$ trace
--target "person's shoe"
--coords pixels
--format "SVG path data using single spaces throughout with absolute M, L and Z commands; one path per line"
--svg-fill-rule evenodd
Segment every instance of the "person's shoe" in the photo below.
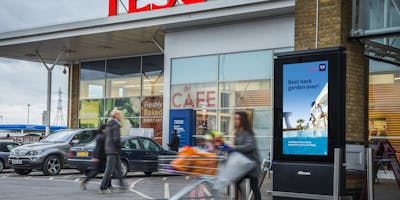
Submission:
M 105 194 L 106 192 L 105 191 L 107 190 L 101 190 L 101 188 L 98 192 L 98 194 Z
M 86 182 L 82 181 L 81 180 L 80 185 L 81 190 L 86 190 L 87 189 L 86 186 Z
M 101 194 L 109 194 L 113 193 L 113 191 L 109 189 L 104 189 L 106 190 L 99 190 L 98 193 Z

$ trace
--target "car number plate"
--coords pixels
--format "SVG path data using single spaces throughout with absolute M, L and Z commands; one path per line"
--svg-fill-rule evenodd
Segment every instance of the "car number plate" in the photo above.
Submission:
M 22 160 L 12 160 L 12 164 L 22 164 Z
M 80 157 L 86 157 L 90 154 L 87 152 L 77 152 L 77 156 Z

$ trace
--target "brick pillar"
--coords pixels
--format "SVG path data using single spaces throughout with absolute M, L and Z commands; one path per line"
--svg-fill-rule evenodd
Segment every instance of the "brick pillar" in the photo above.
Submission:
M 368 61 L 364 55 L 364 49 L 362 44 L 358 42 L 348 40 L 351 27 L 352 0 L 319 0 L 318 19 L 318 44 L 317 48 L 321 48 L 341 46 L 346 47 L 346 128 L 346 143 L 367 144 L 368 128 Z M 295 50 L 315 49 L 316 27 L 316 0 L 296 0 L 295 9 Z M 346 178 L 346 191 L 349 192 L 355 189 L 359 190 L 361 185 L 362 179 L 353 177 L 348 175 Z
M 78 128 L 79 122 L 78 124 L 79 108 L 79 99 L 80 79 L 80 69 L 79 64 L 73 64 L 70 70 L 69 79 L 69 95 L 68 93 L 69 98 L 68 111 L 68 127 L 74 128 Z

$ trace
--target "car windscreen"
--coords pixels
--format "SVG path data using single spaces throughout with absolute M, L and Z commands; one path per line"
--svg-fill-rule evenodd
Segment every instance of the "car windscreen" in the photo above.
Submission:
M 72 131 L 62 131 L 56 132 L 48 136 L 40 141 L 41 142 L 65 142 L 76 132 L 71 130 Z

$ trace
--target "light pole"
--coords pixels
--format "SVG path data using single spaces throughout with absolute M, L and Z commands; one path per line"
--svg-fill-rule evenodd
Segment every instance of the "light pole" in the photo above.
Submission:
M 47 137 L 50 133 L 50 122 L 51 104 L 51 97 L 52 79 L 52 72 L 56 64 L 61 57 L 65 50 L 66 49 L 62 49 L 61 53 L 58 56 L 51 67 L 48 66 L 45 61 L 41 56 L 37 49 L 35 52 L 37 56 L 41 61 L 46 68 L 48 72 L 47 87 L 47 106 L 46 115 L 45 119 L 46 119 L 45 123 L 46 127 L 45 130 L 45 134 Z
M 28 109 L 27 112 L 27 125 L 29 125 L 29 112 L 30 104 L 27 104 Z
M 2 114 L 1 116 L 0 114 L 0 124 L 4 123 L 2 122 L 3 118 Z

